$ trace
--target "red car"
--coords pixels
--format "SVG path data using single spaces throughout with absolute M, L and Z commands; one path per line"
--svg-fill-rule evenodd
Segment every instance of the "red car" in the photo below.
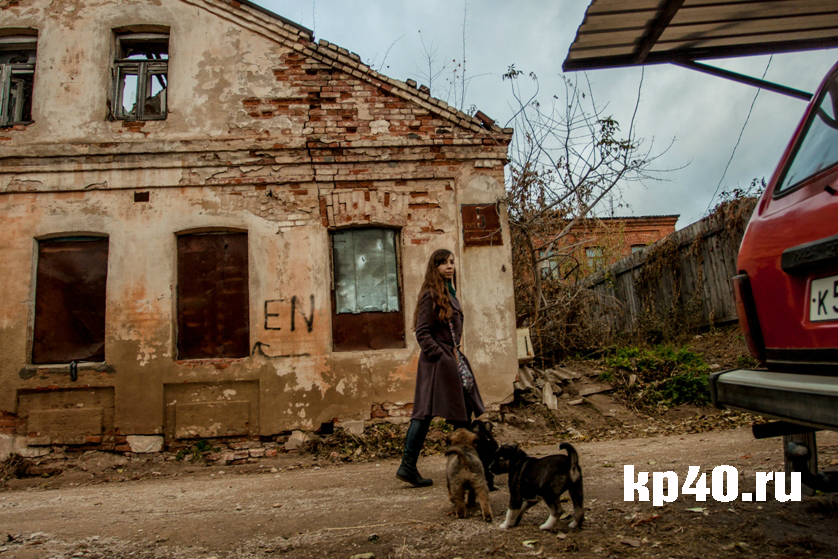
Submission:
M 738 258 L 738 274 L 733 280 L 739 321 L 751 355 L 761 363 L 765 370 L 733 370 L 712 375 L 710 381 L 713 401 L 717 406 L 745 410 L 781 420 L 754 428 L 755 436 L 786 436 L 786 453 L 794 468 L 812 468 L 817 459 L 814 432 L 819 429 L 838 430 L 838 64 L 831 69 L 810 102 L 805 114 L 757 206 L 743 238 Z M 810 487 L 827 480 L 827 476 L 806 477 L 803 482 Z

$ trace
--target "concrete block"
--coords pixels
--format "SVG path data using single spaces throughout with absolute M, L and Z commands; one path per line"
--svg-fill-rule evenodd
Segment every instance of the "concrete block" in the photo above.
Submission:
M 542 389 L 542 400 L 545 406 L 552 410 L 556 410 L 558 407 L 558 403 L 557 398 L 553 390 L 552 384 L 548 382 L 549 383 L 545 383 Z
M 131 447 L 131 451 L 138 454 L 149 453 L 155 453 L 163 451 L 164 440 L 163 436 L 130 435 L 126 437 L 127 444 Z
M 298 450 L 300 446 L 304 443 L 309 440 L 309 436 L 305 433 L 296 429 L 289 438 L 285 445 L 285 450 L 289 451 L 294 450 Z

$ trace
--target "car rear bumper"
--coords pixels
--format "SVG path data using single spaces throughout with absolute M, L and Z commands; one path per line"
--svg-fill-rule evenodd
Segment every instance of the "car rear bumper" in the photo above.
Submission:
M 832 376 L 771 372 L 767 371 L 736 369 L 712 374 L 709 378 L 712 401 L 717 407 L 737 409 L 823 429 L 838 430 L 838 377 Z

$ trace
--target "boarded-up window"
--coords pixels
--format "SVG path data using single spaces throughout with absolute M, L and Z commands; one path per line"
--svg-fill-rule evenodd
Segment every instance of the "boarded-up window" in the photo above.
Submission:
M 56 363 L 68 363 L 74 361 L 105 361 L 105 321 L 108 238 L 75 237 L 40 241 L 38 247 L 38 260 L 36 282 L 34 335 L 32 353 L 32 364 Z
M 333 317 L 333 343 L 335 351 L 344 351 L 404 347 L 404 317 L 399 286 L 398 241 L 398 232 L 390 229 L 369 228 L 338 231 L 332 234 L 334 288 L 332 293 Z
M 177 240 L 178 256 L 177 269 L 178 277 L 177 300 L 178 326 L 178 359 L 227 358 L 246 357 L 249 353 L 249 305 L 247 233 L 220 233 L 180 235 Z

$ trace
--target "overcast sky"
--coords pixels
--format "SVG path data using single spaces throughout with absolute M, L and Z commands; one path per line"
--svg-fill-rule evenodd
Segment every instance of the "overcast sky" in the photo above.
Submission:
M 469 79 L 465 105 L 473 105 L 505 126 L 512 114 L 510 89 L 501 77 L 512 63 L 520 70 L 537 73 L 545 99 L 561 90 L 561 67 L 589 2 L 585 0 L 298 0 L 254 0 L 265 8 L 315 31 L 315 39 L 325 39 L 358 54 L 362 60 L 392 78 L 427 83 L 427 59 L 422 45 L 436 50 L 437 65 L 465 59 Z M 668 64 L 645 67 L 637 126 L 638 134 L 662 150 L 674 140 L 674 144 L 654 166 L 678 170 L 665 174 L 666 181 L 631 186 L 622 196 L 629 207 L 615 207 L 615 215 L 680 215 L 678 229 L 700 219 L 718 199 L 719 191 L 748 186 L 755 177 L 768 180 L 806 105 L 803 101 Z M 775 55 L 770 63 L 768 56 L 712 61 L 715 65 L 759 78 L 767 69 L 766 80 L 812 92 L 838 57 L 838 49 Z M 640 68 L 595 70 L 587 72 L 597 103 L 622 124 L 629 123 L 641 77 Z M 454 104 L 454 99 L 446 99 L 445 80 L 451 76 L 452 65 L 436 81 L 435 95 Z M 758 97 L 742 134 L 754 96 Z M 463 27 L 465 18 L 465 58 Z M 741 132 L 741 141 L 733 154 Z

